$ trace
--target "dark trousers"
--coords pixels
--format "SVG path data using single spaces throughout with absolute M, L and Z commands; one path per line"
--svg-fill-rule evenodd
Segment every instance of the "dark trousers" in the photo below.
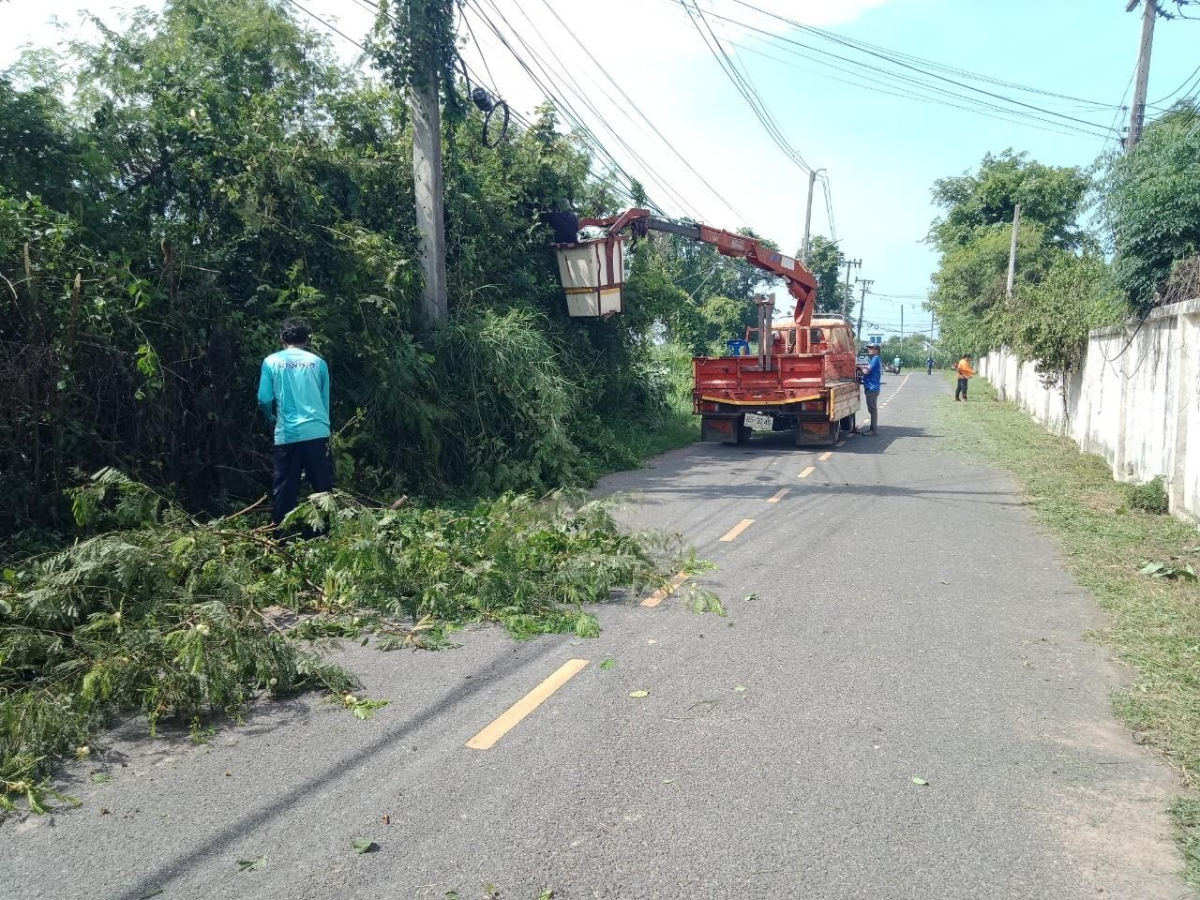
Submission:
M 933 369 L 933 365 L 934 364 L 930 363 L 928 364 L 927 365 L 927 375 L 931 375 Z
M 329 438 L 317 438 L 312 440 L 276 445 L 274 450 L 273 521 L 277 526 L 297 506 L 301 475 L 306 475 L 314 492 L 325 492 L 333 489 L 333 468 Z
M 955 399 L 967 400 L 967 396 L 969 380 L 963 377 L 958 378 L 955 394 Z
M 878 403 L 879 391 L 864 391 L 867 408 L 870 415 L 870 424 L 869 431 L 873 432 L 876 431 L 878 414 Z

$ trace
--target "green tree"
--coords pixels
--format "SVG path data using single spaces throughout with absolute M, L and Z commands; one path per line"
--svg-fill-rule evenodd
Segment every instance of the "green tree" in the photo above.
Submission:
M 530 130 L 515 128 L 497 148 L 483 147 L 477 111 L 447 125 L 447 242 L 452 320 L 445 333 L 422 345 L 413 335 L 418 294 L 408 111 L 402 92 L 338 65 L 325 38 L 298 24 L 270 0 L 172 0 L 159 12 L 137 12 L 121 34 L 101 28 L 96 45 L 73 44 L 68 63 L 81 71 L 79 88 L 65 105 L 53 84 L 30 83 L 39 67 L 27 65 L 0 83 L 0 125 L 9 153 L 0 154 L 0 271 L 7 280 L 0 333 L 0 530 L 5 533 L 66 519 L 62 492 L 76 472 L 114 464 L 202 509 L 261 494 L 269 467 L 269 442 L 251 401 L 259 360 L 275 346 L 278 320 L 296 312 L 313 320 L 316 347 L 331 361 L 342 481 L 370 494 L 542 487 L 583 479 L 621 457 L 611 428 L 630 421 L 649 427 L 662 412 L 661 398 L 640 389 L 651 319 L 634 314 L 620 321 L 579 323 L 567 317 L 543 214 L 566 199 L 585 213 L 611 213 L 615 205 L 611 184 L 591 177 L 591 160 L 546 107 Z M 661 316 L 683 299 L 664 293 Z
M 1195 101 L 1184 101 L 1148 126 L 1142 139 L 1129 154 L 1113 154 L 1105 162 L 1100 208 L 1115 255 L 1113 277 L 1133 308 L 1144 311 L 1153 305 L 1175 266 L 1200 254 L 1200 108 Z
M 842 277 L 842 256 L 836 243 L 821 235 L 816 235 L 811 238 L 808 268 L 818 280 L 819 286 L 816 305 L 816 313 L 842 313 L 843 303 L 851 316 L 854 308 L 853 293 Z
M 998 155 L 986 154 L 978 171 L 936 181 L 932 190 L 934 203 L 946 211 L 932 223 L 929 239 L 941 252 L 971 243 L 983 230 L 1012 225 L 1015 204 L 1022 204 L 1022 222 L 1033 222 L 1042 227 L 1044 239 L 1048 244 L 1065 248 L 1077 246 L 1082 236 L 1076 221 L 1090 184 L 1088 173 L 1077 167 L 1051 167 L 1029 160 L 1027 153 L 1015 153 L 1010 149 Z
M 958 352 L 984 352 L 1005 344 L 1053 369 L 1073 358 L 1106 304 L 1094 302 L 1094 292 L 1102 293 L 1103 262 L 1095 256 L 1095 241 L 1079 228 L 1078 219 L 1089 184 L 1088 176 L 1077 167 L 1047 167 L 1011 150 L 997 156 L 986 154 L 977 172 L 937 181 L 932 191 L 935 203 L 944 211 L 933 223 L 928 239 L 941 253 L 930 302 L 939 319 L 943 344 Z M 1017 243 L 1015 296 L 1024 299 L 1021 316 L 1014 312 L 1019 305 L 1007 301 L 1006 284 L 1014 206 L 1021 203 L 1021 222 Z M 1083 295 L 1067 299 L 1059 289 L 1072 278 L 1078 286 L 1086 276 L 1089 290 Z M 1054 312 L 1045 300 L 1055 292 L 1058 299 L 1078 308 Z M 1037 294 L 1038 288 L 1053 269 L 1056 274 L 1055 288 Z M 1030 316 L 1062 316 L 1060 324 L 1030 320 Z M 1087 265 L 1072 266 L 1082 253 L 1087 257 Z M 1024 329 L 1019 340 L 1013 329 Z

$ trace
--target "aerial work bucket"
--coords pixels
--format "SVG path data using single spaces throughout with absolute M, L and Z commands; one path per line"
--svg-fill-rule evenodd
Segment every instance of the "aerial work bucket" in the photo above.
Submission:
M 617 234 L 602 238 L 566 245 L 559 244 L 556 249 L 561 280 L 567 299 L 569 315 L 573 317 L 601 317 L 623 312 L 622 288 L 624 279 L 623 238 Z

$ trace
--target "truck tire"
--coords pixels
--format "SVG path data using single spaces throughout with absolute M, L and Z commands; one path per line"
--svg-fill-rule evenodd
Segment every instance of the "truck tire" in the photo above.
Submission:
M 850 433 L 854 431 L 856 426 L 856 414 L 852 414 L 849 416 L 843 417 L 840 421 L 840 429 L 842 433 Z
M 739 423 L 735 425 L 735 439 L 729 443 L 740 446 L 748 444 L 752 433 L 752 429 Z

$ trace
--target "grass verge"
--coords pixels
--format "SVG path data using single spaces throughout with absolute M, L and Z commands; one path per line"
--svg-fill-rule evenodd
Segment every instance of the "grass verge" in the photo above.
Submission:
M 967 404 L 955 404 L 948 395 L 938 409 L 943 429 L 953 447 L 1010 472 L 1021 485 L 1039 522 L 1057 537 L 1076 581 L 1091 591 L 1108 615 L 1107 627 L 1091 636 L 1135 670 L 1138 676 L 1128 689 L 1114 693 L 1114 708 L 1140 741 L 1156 748 L 1176 767 L 1190 788 L 1200 780 L 1200 585 L 1185 577 L 1155 577 L 1141 572 L 1150 563 L 1161 563 L 1169 572 L 1200 564 L 1200 532 L 1174 517 L 1137 510 L 1138 490 L 1112 480 L 1110 466 L 1098 456 L 1081 453 L 1072 441 L 1050 434 L 1016 405 L 1000 401 L 987 383 L 976 381 Z M 1200 801 L 1183 797 L 1171 807 L 1185 859 L 1185 877 L 1191 886 L 1200 888 Z

